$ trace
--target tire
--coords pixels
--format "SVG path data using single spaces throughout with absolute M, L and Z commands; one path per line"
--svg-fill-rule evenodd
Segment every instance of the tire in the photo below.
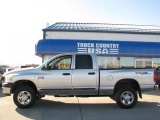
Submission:
M 116 102 L 120 107 L 125 109 L 129 109 L 135 106 L 137 102 L 138 96 L 137 97 L 137 93 L 133 88 L 129 87 L 125 87 L 127 88 L 123 88 L 119 89 L 116 93 L 116 97 L 115 95 Z
M 30 108 L 35 103 L 36 99 L 36 93 L 34 89 L 28 86 L 20 86 L 22 87 L 18 87 L 15 91 L 13 97 L 14 103 L 15 103 L 17 107 L 22 108 Z

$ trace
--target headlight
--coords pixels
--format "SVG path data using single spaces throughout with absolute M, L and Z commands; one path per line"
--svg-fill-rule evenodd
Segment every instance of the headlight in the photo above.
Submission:
M 13 78 L 13 76 L 11 75 L 7 75 L 9 76 L 5 76 L 5 82 L 12 82 Z

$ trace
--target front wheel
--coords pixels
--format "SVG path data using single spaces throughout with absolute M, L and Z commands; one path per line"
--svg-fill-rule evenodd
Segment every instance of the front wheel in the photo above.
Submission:
M 121 107 L 127 109 L 134 107 L 137 102 L 138 96 L 137 98 L 137 93 L 134 89 L 130 87 L 125 87 L 127 88 L 122 88 L 117 91 L 116 94 L 116 98 L 115 96 L 116 100 L 116 103 Z
M 23 108 L 28 108 L 32 106 L 35 102 L 36 98 L 36 93 L 34 89 L 28 86 L 20 86 L 22 87 L 18 87 L 15 91 L 13 97 L 14 102 L 18 107 Z

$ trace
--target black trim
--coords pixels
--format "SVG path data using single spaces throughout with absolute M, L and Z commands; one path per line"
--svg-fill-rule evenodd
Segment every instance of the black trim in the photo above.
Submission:
M 150 91 L 154 90 L 154 85 L 153 88 L 142 88 L 141 91 L 144 92 Z
M 39 92 L 40 94 L 47 95 L 76 95 L 74 96 L 81 95 L 98 95 L 96 89 L 94 88 L 77 88 L 75 89 L 40 89 Z
M 144 69 L 146 69 L 144 70 L 149 69 L 151 70 L 155 68 L 113 68 L 101 69 L 101 68 L 98 70 L 133 70 L 131 69 L 135 70 L 138 69 L 136 70 L 141 69 L 139 70 Z
M 43 39 L 46 39 L 46 31 L 43 31 Z
M 109 96 L 113 95 L 114 89 L 100 89 L 99 92 L 99 96 L 104 95 Z
M 2 87 L 11 88 L 12 88 L 13 84 L 14 83 L 3 83 Z
M 97 88 L 75 88 L 71 89 L 70 88 L 66 89 L 39 89 L 42 90 L 93 90 Z
M 48 91 L 53 90 L 74 90 L 72 89 L 39 89 L 41 90 L 45 90 L 47 91 L 50 90 Z
M 156 81 L 156 85 L 159 85 L 160 87 L 160 80 L 158 81 Z
M 66 76 L 70 75 L 70 73 L 63 73 L 62 75 Z
M 4 83 L 5 79 L 5 77 L 1 77 L 0 82 L 1 84 Z
M 89 72 L 88 75 L 95 75 L 95 72 Z
M 99 77 L 98 84 L 98 95 L 100 95 L 100 71 L 99 69 L 99 74 L 98 79 Z
M 96 88 L 73 88 L 73 90 L 96 90 Z

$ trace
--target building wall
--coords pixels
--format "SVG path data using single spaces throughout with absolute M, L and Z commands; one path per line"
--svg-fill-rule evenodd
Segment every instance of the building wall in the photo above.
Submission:
M 48 32 L 47 30 L 46 35 L 46 39 L 79 39 L 84 40 L 82 39 L 87 40 L 85 39 L 90 40 L 107 40 L 124 41 L 139 41 L 144 42 L 142 41 L 147 42 L 160 42 L 160 35 L 156 35 L 142 34 L 132 34 L 116 33 L 103 33 L 87 32 L 61 32 L 63 31 L 59 32 L 52 32 L 54 31 Z

